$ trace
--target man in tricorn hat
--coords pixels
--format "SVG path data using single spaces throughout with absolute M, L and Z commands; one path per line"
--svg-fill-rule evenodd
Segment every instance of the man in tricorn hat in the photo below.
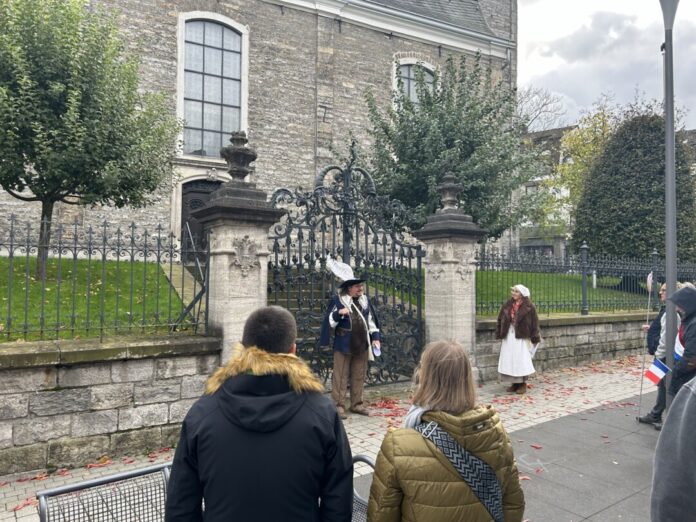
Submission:
M 332 398 L 342 419 L 346 417 L 344 403 L 349 379 L 350 377 L 350 412 L 362 415 L 370 415 L 363 403 L 363 389 L 369 360 L 374 360 L 374 355 L 380 355 L 380 338 L 379 323 L 375 310 L 364 293 L 363 280 L 355 277 L 350 266 L 329 258 L 326 266 L 342 281 L 336 294 L 330 301 L 322 325 L 320 345 L 325 346 L 329 345 L 330 333 L 334 331 L 333 359 Z

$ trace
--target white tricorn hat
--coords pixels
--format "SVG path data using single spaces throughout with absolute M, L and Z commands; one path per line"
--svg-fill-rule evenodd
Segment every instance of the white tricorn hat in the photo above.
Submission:
M 340 285 L 341 288 L 346 288 L 355 284 L 361 283 L 365 281 L 364 279 L 356 278 L 351 267 L 349 265 L 329 257 L 326 263 L 327 268 L 339 279 L 342 281 Z

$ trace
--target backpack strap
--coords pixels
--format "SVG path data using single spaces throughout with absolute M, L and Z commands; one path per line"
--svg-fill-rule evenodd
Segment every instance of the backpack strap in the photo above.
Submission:
M 504 522 L 502 500 L 502 490 L 494 471 L 487 463 L 465 450 L 448 432 L 443 430 L 436 422 L 432 421 L 428 423 L 424 422 L 414 428 L 423 436 L 429 440 L 444 454 L 489 513 L 495 522 Z

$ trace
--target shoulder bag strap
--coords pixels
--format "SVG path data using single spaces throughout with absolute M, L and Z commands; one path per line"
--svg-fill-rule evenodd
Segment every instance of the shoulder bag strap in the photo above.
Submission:
M 436 422 L 432 421 L 428 423 L 424 422 L 415 427 L 416 431 L 429 440 L 444 454 L 487 510 L 495 522 L 504 522 L 502 500 L 502 490 L 494 471 L 487 463 L 465 450 L 449 433 L 443 430 Z

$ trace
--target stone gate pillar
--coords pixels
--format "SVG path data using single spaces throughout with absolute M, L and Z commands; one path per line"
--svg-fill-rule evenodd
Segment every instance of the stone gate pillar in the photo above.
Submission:
M 232 346 L 242 338 L 244 322 L 252 311 L 267 304 L 268 230 L 286 211 L 272 208 L 267 202 L 266 193 L 256 188 L 255 184 L 244 180 L 250 171 L 249 164 L 258 157 L 254 150 L 246 146 L 247 140 L 244 131 L 232 134 L 231 144 L 221 149 L 221 154 L 228 164 L 228 171 L 232 179 L 213 192 L 207 205 L 191 213 L 204 227 L 209 236 L 210 245 L 208 299 L 208 331 L 223 338 L 222 364 L 226 362 L 232 354 Z
M 477 241 L 487 233 L 473 222 L 472 218 L 457 207 L 457 195 L 463 188 L 455 182 L 456 178 L 453 174 L 447 173 L 438 187 L 443 207 L 430 217 L 426 225 L 414 234 L 426 246 L 425 269 L 425 310 L 426 342 L 443 339 L 457 341 L 467 349 L 472 358 L 472 365 L 476 366 L 475 355 L 476 331 L 475 318 L 475 255 Z M 473 374 L 478 377 L 476 369 Z

